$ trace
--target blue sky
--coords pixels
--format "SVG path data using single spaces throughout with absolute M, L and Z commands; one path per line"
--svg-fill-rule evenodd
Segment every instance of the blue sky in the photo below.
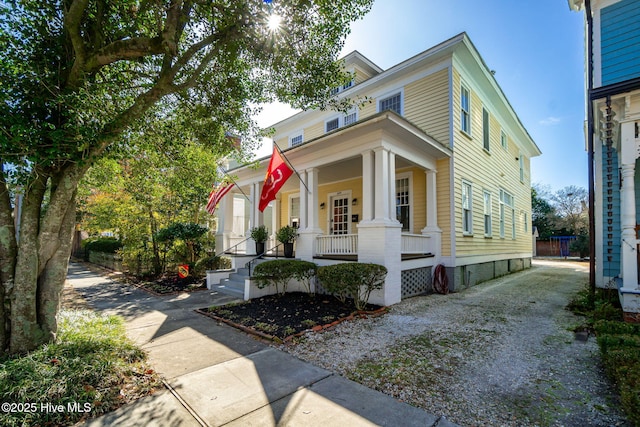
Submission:
M 465 30 L 490 69 L 497 71 L 495 77 L 522 122 L 542 152 L 542 156 L 532 159 L 532 182 L 547 186 L 553 191 L 572 185 L 587 188 L 587 157 L 584 147 L 584 42 L 583 15 L 569 10 L 566 0 L 515 1 L 511 0 L 450 0 L 445 2 L 433 0 L 376 0 L 371 11 L 363 19 L 353 23 L 342 54 L 357 50 L 379 66 L 386 69 Z M 260 125 L 265 127 L 289 116 L 294 111 L 282 106 L 268 106 L 257 119 Z M 270 155 L 271 146 L 260 149 L 260 154 Z

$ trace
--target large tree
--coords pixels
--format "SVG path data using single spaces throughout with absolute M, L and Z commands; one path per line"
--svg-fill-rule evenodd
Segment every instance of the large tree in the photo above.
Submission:
M 193 133 L 205 137 L 213 134 L 211 144 L 220 152 L 232 151 L 224 138 L 214 137 L 230 130 L 248 140 L 254 132 L 250 106 L 277 99 L 298 108 L 329 106 L 331 89 L 345 79 L 336 60 L 350 23 L 368 11 L 372 0 L 56 0 L 8 0 L 0 3 L 0 205 L 0 297 L 0 347 L 13 352 L 25 352 L 55 338 L 59 298 L 66 274 L 76 213 L 75 205 L 78 183 L 94 160 L 121 146 L 136 142 L 132 136 L 168 118 L 180 117 L 190 124 Z M 14 225 L 11 187 L 22 195 L 19 240 Z M 270 26 L 269 14 L 281 16 L 280 26 Z

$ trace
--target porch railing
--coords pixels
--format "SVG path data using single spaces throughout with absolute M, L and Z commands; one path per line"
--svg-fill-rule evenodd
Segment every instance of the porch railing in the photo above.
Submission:
M 401 244 L 401 253 L 406 254 L 422 254 L 433 253 L 432 242 L 431 237 L 420 234 L 416 234 L 402 233 Z
M 319 255 L 356 255 L 358 251 L 358 234 L 345 234 L 343 235 L 331 235 L 317 236 L 316 243 L 316 253 Z

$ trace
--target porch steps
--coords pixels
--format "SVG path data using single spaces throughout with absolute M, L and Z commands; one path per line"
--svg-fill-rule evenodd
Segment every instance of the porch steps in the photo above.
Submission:
M 237 297 L 243 299 L 244 295 L 245 279 L 249 277 L 249 273 L 247 268 L 240 268 L 234 272 L 230 273 L 229 278 L 221 279 L 219 285 L 214 286 L 214 289 L 220 292 L 228 295 Z

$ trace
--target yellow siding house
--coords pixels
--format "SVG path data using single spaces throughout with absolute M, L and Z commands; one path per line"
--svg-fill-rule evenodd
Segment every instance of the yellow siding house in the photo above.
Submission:
M 252 203 L 239 193 L 226 195 L 219 208 L 218 249 L 255 254 L 255 247 L 248 238 L 251 227 L 264 224 L 272 234 L 286 224 L 299 228 L 295 257 L 324 265 L 339 262 L 372 262 L 386 265 L 388 273 L 384 289 L 372 296 L 371 303 L 390 305 L 406 297 L 430 291 L 435 266 L 442 264 L 447 274 L 450 289 L 456 290 L 530 266 L 532 254 L 530 159 L 541 154 L 467 35 L 462 33 L 384 71 L 355 50 L 344 58 L 345 68 L 354 75 L 354 81 L 338 89 L 338 96 L 367 101 L 347 113 L 315 110 L 301 112 L 274 125 L 274 139 L 300 174 L 300 179 L 293 175 L 263 214 L 256 209 L 269 158 L 261 159 L 259 169 L 242 166 L 230 171 Z

